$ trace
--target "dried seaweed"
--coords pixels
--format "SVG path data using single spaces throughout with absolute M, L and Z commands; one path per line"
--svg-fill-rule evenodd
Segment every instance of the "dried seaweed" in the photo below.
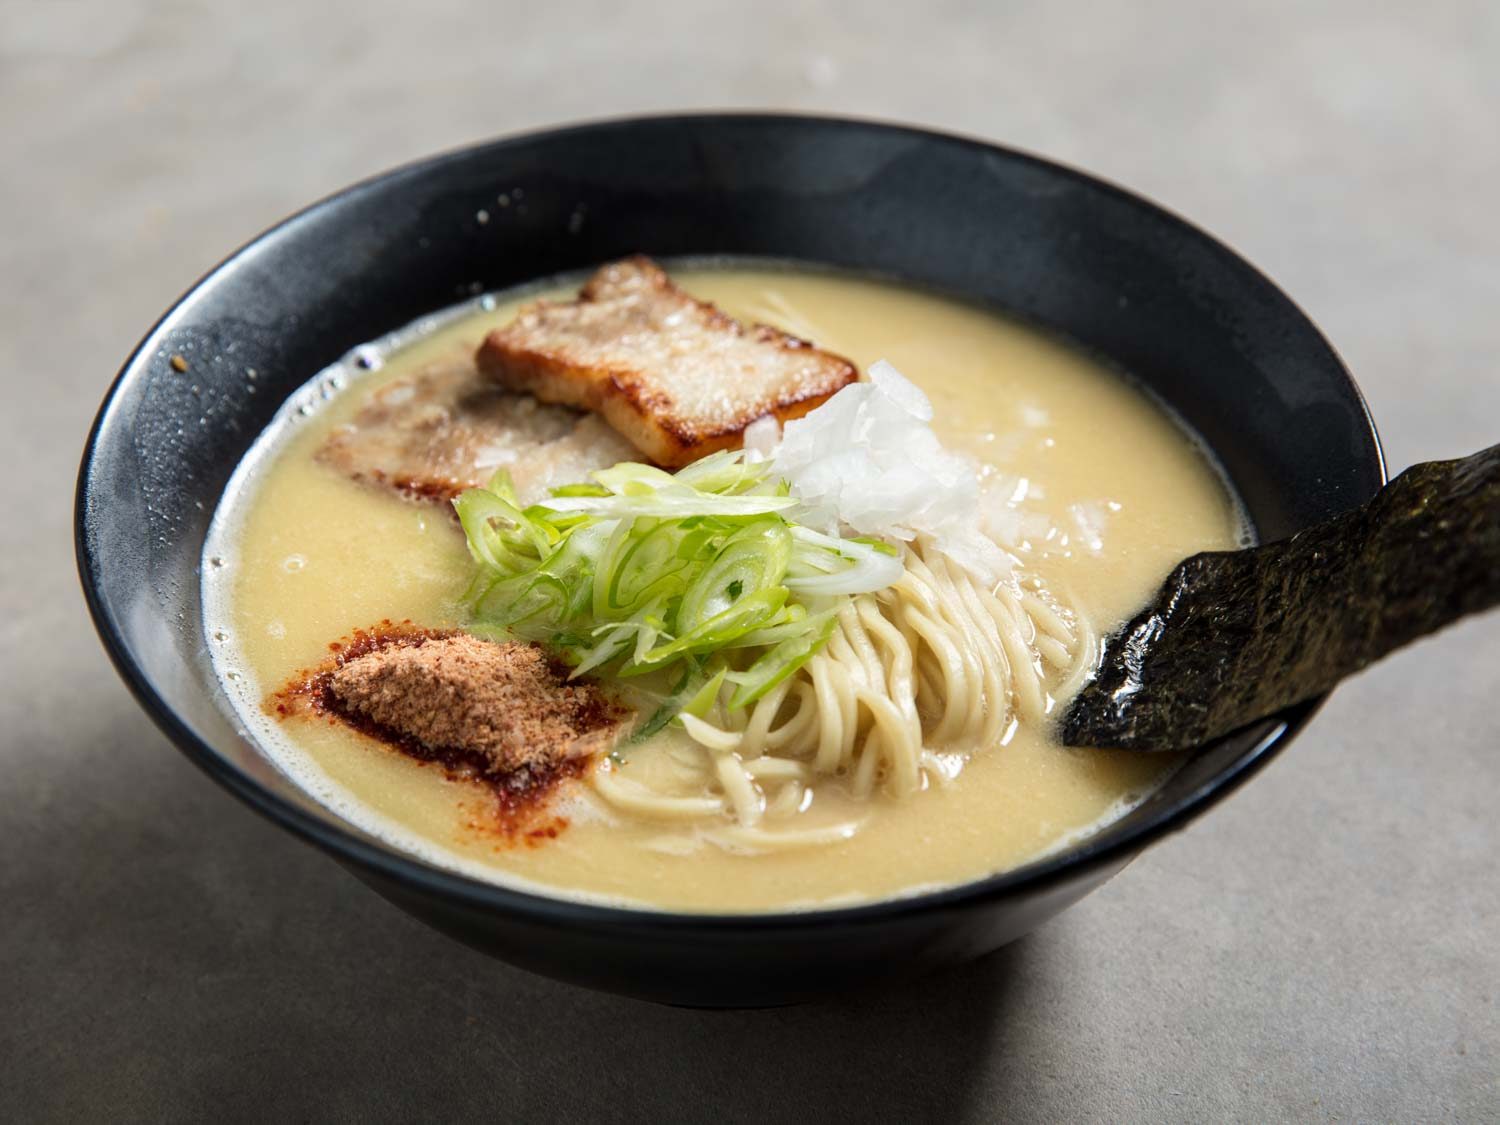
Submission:
M 1389 652 L 1458 619 L 1500 604 L 1500 445 L 1465 459 L 1420 464 L 1406 470 L 1364 506 L 1282 541 L 1248 550 L 1198 554 L 1179 564 L 1150 605 L 1107 642 L 1100 671 L 1067 708 L 1060 728 L 1069 745 L 1160 751 L 1194 747 L 1322 693 Z

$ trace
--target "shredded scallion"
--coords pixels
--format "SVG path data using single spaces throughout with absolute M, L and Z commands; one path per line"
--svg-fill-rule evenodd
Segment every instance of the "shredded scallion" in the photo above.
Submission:
M 628 462 L 592 474 L 593 480 L 556 488 L 547 502 L 522 508 L 507 474 L 499 472 L 485 489 L 467 489 L 454 502 L 478 572 L 469 592 L 477 625 L 549 645 L 569 660 L 577 674 L 601 670 L 624 678 L 660 672 L 672 686 L 635 737 L 659 728 L 680 712 L 701 716 L 716 704 L 735 710 L 750 706 L 805 664 L 832 636 L 840 599 L 885 588 L 900 577 L 903 568 L 896 548 L 880 540 L 827 535 L 796 523 L 795 500 L 765 462 L 749 464 L 741 453 L 724 452 L 703 459 L 674 474 Z

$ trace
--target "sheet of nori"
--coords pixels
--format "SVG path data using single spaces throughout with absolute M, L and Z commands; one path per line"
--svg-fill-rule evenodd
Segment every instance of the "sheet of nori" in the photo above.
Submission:
M 1066 744 L 1158 751 L 1192 748 L 1321 693 L 1391 651 L 1462 617 L 1500 604 L 1500 448 L 1499 444 L 1467 459 L 1419 464 L 1402 473 L 1366 505 L 1282 541 L 1246 550 L 1197 554 L 1178 565 L 1150 605 L 1106 642 L 1099 675 L 1067 707 L 1060 726 Z

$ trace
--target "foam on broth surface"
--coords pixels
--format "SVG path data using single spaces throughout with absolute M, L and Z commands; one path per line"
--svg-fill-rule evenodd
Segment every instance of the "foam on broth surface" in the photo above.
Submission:
M 503 843 L 481 827 L 489 794 L 324 721 L 277 724 L 260 710 L 262 696 L 326 655 L 329 642 L 386 618 L 436 626 L 459 624 L 470 562 L 457 526 L 442 510 L 353 483 L 312 458 L 329 429 L 348 419 L 369 389 L 436 361 L 463 362 L 490 328 L 512 317 L 520 298 L 469 306 L 465 315 L 421 333 L 340 389 L 326 383 L 301 391 L 241 467 L 216 518 L 204 566 L 207 623 L 221 677 L 254 736 L 303 787 L 347 819 L 430 862 L 545 893 L 684 910 L 749 911 L 866 901 L 964 882 L 1024 863 L 1110 821 L 1146 796 L 1176 764 L 1162 757 L 1066 749 L 1038 730 L 1020 729 L 1006 745 L 976 752 L 958 778 L 902 802 L 879 798 L 864 830 L 840 844 L 748 857 L 706 845 L 686 855 L 660 850 L 658 828 L 616 818 L 584 792 L 566 800 L 570 828 L 539 847 Z M 1030 567 L 1070 594 L 1103 633 L 1138 609 L 1177 561 L 1194 551 L 1235 547 L 1242 523 L 1222 483 L 1186 433 L 1126 381 L 1065 346 L 1019 324 L 937 297 L 862 279 L 739 266 L 673 271 L 682 287 L 742 318 L 767 320 L 866 366 L 885 357 L 929 393 L 944 442 L 977 457 L 1016 500 L 1000 520 Z M 817 797 L 832 816 L 840 810 L 836 785 Z

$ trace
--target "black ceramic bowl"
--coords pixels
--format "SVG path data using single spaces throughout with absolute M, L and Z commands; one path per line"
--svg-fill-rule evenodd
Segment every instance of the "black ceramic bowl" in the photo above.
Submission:
M 1147 201 L 1077 172 L 985 143 L 867 122 L 772 116 L 694 116 L 605 122 L 499 141 L 405 167 L 335 195 L 262 235 L 201 280 L 146 337 L 111 388 L 85 450 L 77 501 L 77 552 L 86 595 L 104 644 L 137 698 L 184 753 L 253 808 L 330 854 L 390 901 L 452 936 L 528 969 L 585 985 L 677 1004 L 724 1006 L 781 1004 L 981 955 L 1031 929 L 1112 877 L 1144 847 L 1208 809 L 1286 744 L 1315 708 L 1308 704 L 1209 747 L 1135 812 L 1062 855 L 951 890 L 853 908 L 754 916 L 703 916 L 597 907 L 519 893 L 424 865 L 351 827 L 305 797 L 239 732 L 205 654 L 198 569 L 205 531 L 229 474 L 287 394 L 353 347 L 463 298 L 639 251 L 660 255 L 764 255 L 892 276 L 1008 311 L 1115 361 L 1175 408 L 1220 457 L 1263 539 L 1281 537 L 1368 499 L 1385 477 L 1376 436 L 1357 388 L 1319 331 L 1274 285 L 1223 245 Z M 250 394 L 245 368 L 259 372 L 258 394 Z M 170 365 L 178 354 L 189 362 L 189 378 Z

